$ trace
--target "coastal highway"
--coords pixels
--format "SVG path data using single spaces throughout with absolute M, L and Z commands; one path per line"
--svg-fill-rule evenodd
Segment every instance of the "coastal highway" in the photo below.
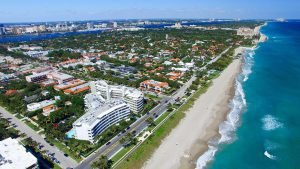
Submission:
M 14 116 L 5 110 L 4 108 L 0 107 L 0 112 L 3 118 L 9 119 L 10 122 L 16 125 L 16 127 L 15 128 L 21 132 L 26 134 L 27 136 L 32 138 L 32 139 L 38 143 L 39 143 L 44 146 L 43 149 L 44 150 L 49 150 L 49 152 L 54 153 L 54 157 L 60 161 L 60 162 L 58 165 L 63 168 L 67 168 L 69 167 L 74 168 L 77 164 L 77 162 L 69 157 L 64 156 L 64 153 L 59 150 L 54 146 L 52 146 L 44 140 L 44 138 L 35 131 L 28 126 L 19 119 Z
M 208 65 L 209 65 L 215 62 L 221 57 L 222 57 L 222 55 L 226 53 L 232 46 L 230 46 L 230 47 L 223 51 L 223 52 L 216 56 L 211 60 L 204 66 L 198 69 L 198 70 L 202 71 L 200 70 L 206 70 Z
M 160 115 L 163 111 L 167 109 L 168 104 L 167 102 L 172 98 L 168 96 L 165 96 L 161 101 L 161 103 L 159 104 L 147 114 L 146 114 L 140 118 L 129 127 L 131 128 L 125 131 L 127 132 L 123 133 L 120 133 L 116 136 L 110 140 L 110 144 L 108 145 L 104 145 L 82 161 L 76 168 L 77 169 L 88 169 L 90 168 L 90 164 L 98 157 L 102 155 L 106 155 L 109 157 L 122 148 L 122 146 L 119 142 L 119 141 L 122 137 L 128 133 L 135 131 L 137 132 L 135 133 L 139 133 L 149 125 L 146 121 L 149 117 L 153 117 L 153 119 L 155 115 Z
M 139 133 L 142 131 L 146 128 L 147 128 L 148 124 L 146 121 L 147 118 L 152 117 L 154 118 L 158 116 L 162 113 L 166 111 L 169 103 L 173 104 L 178 97 L 180 98 L 184 96 L 185 95 L 185 91 L 191 86 L 192 82 L 196 79 L 196 75 L 193 75 L 188 82 L 187 82 L 178 89 L 173 95 L 169 96 L 163 96 L 163 97 L 159 104 L 154 108 L 147 114 L 146 114 L 140 118 L 134 123 L 131 125 L 129 130 L 122 134 L 119 134 L 112 139 L 110 140 L 110 144 L 108 145 L 104 145 L 97 150 L 92 154 L 82 161 L 76 168 L 77 169 L 89 169 L 92 162 L 97 159 L 100 155 L 104 155 L 108 157 L 112 156 L 122 148 L 122 146 L 119 142 L 120 139 L 125 135 L 130 132 L 136 131 L 134 132 Z M 208 67 L 206 66 L 215 62 L 232 47 L 229 47 L 220 54 L 219 55 L 215 57 L 204 66 L 199 69 L 200 70 L 204 70 Z
M 139 133 L 148 127 L 148 123 L 145 121 L 150 117 L 154 118 L 159 116 L 159 115 L 167 110 L 168 106 L 169 103 L 173 104 L 178 97 L 183 97 L 185 94 L 186 89 L 189 87 L 196 78 L 195 76 L 192 76 L 192 78 L 177 90 L 176 93 L 171 96 L 165 96 L 161 99 L 160 103 L 147 114 L 146 114 L 140 118 L 134 123 L 129 127 L 131 128 L 124 133 L 120 134 L 119 134 L 112 139 L 110 141 L 110 145 L 104 145 L 101 147 L 95 152 L 81 162 L 76 168 L 77 169 L 89 169 L 91 164 L 95 159 L 101 155 L 105 155 L 109 157 L 113 155 L 122 148 L 122 144 L 119 143 L 119 140 L 125 135 L 130 132 L 136 131 L 134 132 Z

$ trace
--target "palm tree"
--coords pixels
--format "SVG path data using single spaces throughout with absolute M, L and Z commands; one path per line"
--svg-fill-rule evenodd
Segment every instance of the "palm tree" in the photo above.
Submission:
M 107 158 L 108 157 L 102 155 L 98 160 L 94 162 L 91 166 L 93 169 L 110 169 L 112 165 L 113 162 Z
M 151 117 L 150 117 L 145 121 L 151 126 L 155 126 L 154 119 Z

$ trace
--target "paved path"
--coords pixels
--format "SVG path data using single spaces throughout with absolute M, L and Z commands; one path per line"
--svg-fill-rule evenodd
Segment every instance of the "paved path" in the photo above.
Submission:
M 45 150 L 49 150 L 49 152 L 54 153 L 55 153 L 54 157 L 61 162 L 58 165 L 60 166 L 65 169 L 65 168 L 70 167 L 74 168 L 77 164 L 77 162 L 69 157 L 65 157 L 63 152 L 62 152 L 59 150 L 54 146 L 52 146 L 44 140 L 44 138 L 35 131 L 28 126 L 20 120 L 13 115 L 11 114 L 2 107 L 0 107 L 0 113 L 3 117 L 4 118 L 10 118 L 11 123 L 17 124 L 15 128 L 21 132 L 26 134 L 27 136 L 32 138 L 35 141 L 39 143 L 44 146 L 43 149 Z

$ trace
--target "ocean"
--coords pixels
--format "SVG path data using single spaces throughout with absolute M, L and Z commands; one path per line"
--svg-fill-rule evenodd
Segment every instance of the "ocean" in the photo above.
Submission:
M 230 105 L 232 110 L 228 115 L 227 120 L 220 125 L 219 130 L 222 137 L 209 141 L 209 150 L 198 159 L 197 164 L 197 169 L 205 168 L 212 169 L 300 169 L 300 56 L 299 52 L 300 46 L 300 22 L 295 21 L 293 22 L 270 22 L 267 26 L 262 28 L 261 32 L 268 36 L 268 41 L 261 43 L 254 49 L 248 49 L 244 56 L 244 62 L 241 73 L 237 78 L 235 95 Z

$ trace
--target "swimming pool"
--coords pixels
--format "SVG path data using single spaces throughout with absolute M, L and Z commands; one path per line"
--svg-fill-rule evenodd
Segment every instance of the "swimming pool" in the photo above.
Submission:
M 67 134 L 67 138 L 74 138 L 75 132 L 74 130 L 69 130 L 71 131 L 67 132 L 66 136 Z

